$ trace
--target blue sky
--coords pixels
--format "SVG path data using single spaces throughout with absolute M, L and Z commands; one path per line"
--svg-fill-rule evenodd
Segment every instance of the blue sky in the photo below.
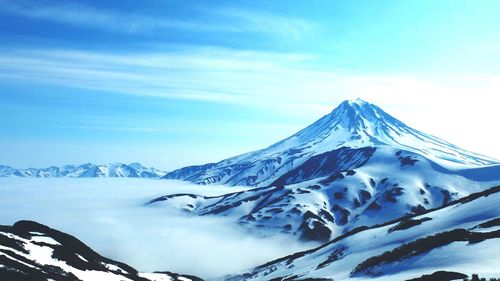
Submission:
M 7 1 L 0 3 L 0 162 L 18 167 L 41 166 L 88 162 L 139 162 L 165 169 L 217 160 L 266 146 L 297 131 L 330 111 L 343 100 L 359 97 L 376 104 L 411 126 L 436 135 L 469 150 L 500 158 L 495 121 L 500 83 L 500 1 L 168 1 Z

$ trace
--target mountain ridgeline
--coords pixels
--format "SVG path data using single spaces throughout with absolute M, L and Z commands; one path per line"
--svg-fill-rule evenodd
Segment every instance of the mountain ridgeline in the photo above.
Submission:
M 9 166 L 0 165 L 0 177 L 31 177 L 38 178 L 61 177 L 83 178 L 106 177 L 119 177 L 142 178 L 158 178 L 164 176 L 166 173 L 160 170 L 153 168 L 148 168 L 138 163 L 125 164 L 119 163 L 114 163 L 99 165 L 88 163 L 87 164 L 77 165 L 67 165 L 60 167 L 53 166 L 46 168 L 38 168 L 16 169 Z
M 203 185 L 218 184 L 252 186 L 257 188 L 215 197 L 207 197 L 194 194 L 173 194 L 154 199 L 148 204 L 180 209 L 194 215 L 221 215 L 233 217 L 238 224 L 250 230 L 265 233 L 285 233 L 302 240 L 327 241 L 358 227 L 379 224 L 410 214 L 418 214 L 500 183 L 500 164 L 496 160 L 461 149 L 443 140 L 408 127 L 376 106 L 358 99 L 343 102 L 332 112 L 294 135 L 264 149 L 234 157 L 215 163 L 183 168 L 166 174 L 163 178 L 184 180 Z
M 396 150 L 403 150 L 420 155 L 436 163 L 449 167 L 461 168 L 497 164 L 497 160 L 461 149 L 443 140 L 411 128 L 374 105 L 358 99 L 353 101 L 344 101 L 330 113 L 299 132 L 283 140 L 264 149 L 234 157 L 215 163 L 187 167 L 167 173 L 163 178 L 185 180 L 200 184 L 221 184 L 251 186 L 268 186 L 281 176 L 298 167 L 314 156 L 346 147 L 353 149 L 367 147 L 375 148 L 380 147 L 390 147 Z
M 496 160 L 461 149 L 445 141 L 409 127 L 376 106 L 358 99 L 341 103 L 335 110 L 299 132 L 264 149 L 234 157 L 216 163 L 187 167 L 168 173 L 163 178 L 184 180 L 203 185 L 217 184 L 250 186 L 248 190 L 217 196 L 202 196 L 194 194 L 171 194 L 153 199 L 145 205 L 182 210 L 190 215 L 205 216 L 223 216 L 231 218 L 240 226 L 263 235 L 289 235 L 300 240 L 322 242 L 321 246 L 271 261 L 245 273 L 226 277 L 227 280 L 348 280 L 352 278 L 359 280 L 449 280 L 462 279 L 475 272 L 495 277 L 499 276 L 497 255 L 499 234 L 500 210 L 496 203 L 499 199 L 500 163 Z

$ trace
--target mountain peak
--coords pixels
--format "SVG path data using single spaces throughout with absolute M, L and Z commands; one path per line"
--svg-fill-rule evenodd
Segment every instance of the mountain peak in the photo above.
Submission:
M 375 109 L 379 109 L 375 105 L 365 101 L 359 98 L 355 98 L 357 99 L 346 100 L 339 104 L 339 106 L 335 108 L 332 112 L 332 113 L 338 111 L 351 110 L 360 114 L 368 112 L 372 113 Z
M 443 161 L 449 163 L 480 165 L 498 163 L 493 159 L 467 151 L 461 149 L 445 141 L 409 127 L 377 106 L 358 98 L 353 100 L 346 100 L 331 112 L 304 129 L 279 144 L 287 148 L 293 146 L 306 148 L 317 153 L 339 148 L 343 146 L 350 147 L 361 147 L 387 145 L 415 152 L 426 156 L 435 161 Z
M 360 132 L 373 129 L 386 123 L 399 122 L 387 114 L 378 107 L 359 98 L 351 100 L 345 100 L 328 115 L 321 119 L 323 127 L 326 125 L 331 129 L 337 130 L 341 127 L 354 134 L 358 134 Z
M 361 106 L 369 104 L 369 103 L 365 101 L 360 98 L 354 98 L 356 99 L 352 99 L 344 101 L 345 102 L 350 105 L 352 106 L 356 105 Z
M 331 163 L 320 164 L 334 166 L 338 163 L 345 164 L 350 159 L 358 160 L 363 159 L 362 155 L 355 156 L 348 154 L 334 154 L 337 152 L 350 150 L 363 151 L 381 150 L 380 155 L 388 153 L 391 158 L 400 157 L 397 151 L 404 151 L 421 156 L 447 169 L 468 168 L 486 165 L 499 164 L 496 160 L 461 149 L 443 140 L 411 128 L 387 113 L 377 106 L 359 99 L 343 101 L 337 108 L 312 124 L 287 138 L 276 143 L 266 148 L 226 159 L 219 162 L 182 168 L 167 174 L 164 178 L 175 179 L 183 179 L 204 184 L 219 183 L 223 184 L 265 186 L 271 184 L 289 171 L 305 163 L 316 156 L 328 153 L 339 156 Z M 402 156 L 399 160 L 404 159 L 414 161 L 411 157 L 407 159 Z

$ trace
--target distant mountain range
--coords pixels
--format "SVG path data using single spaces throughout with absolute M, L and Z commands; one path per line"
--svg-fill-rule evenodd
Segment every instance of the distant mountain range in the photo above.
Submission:
M 87 164 L 77 165 L 67 165 L 60 167 L 53 166 L 46 168 L 40 168 L 16 169 L 8 166 L 0 165 L 0 177 L 35 177 L 39 178 L 58 177 L 89 178 L 98 177 L 120 177 L 143 178 L 158 178 L 163 176 L 167 173 L 154 168 L 148 168 L 138 163 L 125 164 L 119 163 L 114 163 L 99 165 L 88 163 Z

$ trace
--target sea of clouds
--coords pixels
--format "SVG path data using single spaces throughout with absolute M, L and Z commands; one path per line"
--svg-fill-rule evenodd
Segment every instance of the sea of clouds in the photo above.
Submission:
M 127 263 L 140 271 L 147 272 L 168 270 L 185 274 L 191 274 L 210 279 L 240 272 L 279 257 L 314 246 L 315 245 L 299 243 L 284 235 L 262 238 L 249 233 L 235 223 L 233 219 L 210 216 L 196 217 L 159 207 L 147 207 L 143 204 L 159 196 L 176 193 L 192 193 L 206 195 L 216 195 L 243 190 L 243 187 L 209 186 L 199 186 L 177 181 L 146 179 L 112 178 L 0 178 L 0 225 L 10 225 L 19 220 L 34 220 L 75 236 L 104 256 Z

